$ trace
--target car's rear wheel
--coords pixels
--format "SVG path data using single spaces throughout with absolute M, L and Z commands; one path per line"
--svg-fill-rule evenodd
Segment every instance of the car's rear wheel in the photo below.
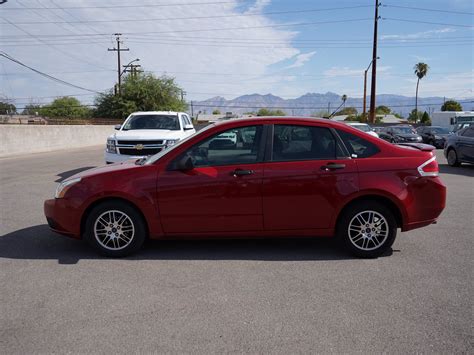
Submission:
M 343 212 L 338 224 L 337 233 L 339 238 L 347 250 L 354 255 L 365 258 L 371 258 L 380 256 L 388 250 L 393 244 L 395 240 L 397 232 L 397 223 L 392 211 L 383 204 L 373 201 L 366 201 L 351 206 Z
M 460 163 L 458 159 L 456 151 L 454 149 L 450 149 L 448 152 L 447 157 L 448 164 L 453 167 L 461 166 L 460 165 Z
M 111 257 L 121 257 L 129 255 L 139 250 L 143 244 L 146 237 L 146 228 L 144 220 L 138 211 L 133 207 L 128 204 L 121 201 L 107 201 L 93 208 L 86 221 L 85 238 L 100 254 Z

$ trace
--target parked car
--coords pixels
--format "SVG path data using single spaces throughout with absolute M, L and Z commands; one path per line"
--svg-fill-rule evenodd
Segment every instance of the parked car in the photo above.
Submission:
M 450 132 L 447 128 L 436 126 L 422 126 L 417 128 L 417 133 L 421 136 L 424 143 L 430 144 L 438 148 L 444 148 L 445 142 L 447 138 L 450 134 Z
M 379 132 L 379 137 L 391 143 L 395 143 L 416 142 L 414 143 L 422 142 L 422 137 L 412 130 L 413 129 L 409 126 L 395 125 L 397 126 L 391 126 L 385 127 Z
M 148 111 L 146 112 L 136 112 L 129 115 L 122 125 L 115 126 L 117 132 L 107 138 L 105 154 L 105 162 L 109 164 L 142 157 L 155 154 L 173 145 L 180 140 L 185 138 L 195 133 L 195 130 L 191 120 L 187 114 L 182 112 L 162 111 Z
M 153 156 L 88 170 L 70 177 L 59 184 L 54 199 L 45 201 L 44 210 L 49 225 L 55 232 L 86 240 L 102 254 L 117 257 L 128 255 L 139 250 L 145 239 L 220 237 L 286 237 L 303 236 L 338 237 L 349 251 L 360 257 L 376 257 L 387 251 L 394 242 L 398 228 L 407 231 L 434 223 L 445 207 L 446 187 L 438 176 L 438 166 L 432 146 L 419 143 L 393 145 L 344 124 L 322 119 L 260 117 L 256 119 L 234 120 L 209 125 L 196 134 Z M 227 132 L 237 133 L 237 142 L 232 149 L 212 149 L 213 141 Z M 253 137 L 246 145 L 240 140 L 242 136 Z
M 448 137 L 444 149 L 444 154 L 450 166 L 459 166 L 463 163 L 474 163 L 474 126 L 471 125 L 460 130 L 453 134 Z
M 379 137 L 378 133 L 377 133 L 373 130 L 371 126 L 365 123 L 357 122 L 343 122 L 350 126 L 355 128 L 359 130 L 369 134 L 375 137 Z

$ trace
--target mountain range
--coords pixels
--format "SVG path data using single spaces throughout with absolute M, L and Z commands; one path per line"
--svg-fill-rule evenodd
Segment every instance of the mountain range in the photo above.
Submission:
M 218 110 L 223 113 L 228 112 L 236 113 L 257 112 L 260 108 L 279 109 L 283 111 L 288 115 L 308 115 L 317 114 L 321 115 L 324 112 L 332 112 L 338 108 L 342 103 L 342 96 L 332 92 L 328 92 L 324 94 L 318 93 L 307 93 L 299 97 L 292 99 L 286 99 L 270 94 L 263 95 L 259 94 L 244 95 L 230 100 L 220 96 L 213 97 L 202 101 L 193 101 L 193 111 L 210 114 L 215 110 Z M 415 97 L 387 94 L 376 95 L 376 106 L 382 105 L 387 106 L 392 109 L 392 112 L 400 114 L 406 118 L 415 107 Z M 438 97 L 418 97 L 418 110 L 430 112 L 439 111 L 444 101 L 449 98 Z M 363 99 L 348 97 L 345 103 L 345 107 L 355 107 L 360 114 L 363 110 Z M 473 99 L 468 99 L 460 100 L 464 110 L 473 110 Z M 370 100 L 370 95 L 367 98 L 367 111 L 369 110 Z

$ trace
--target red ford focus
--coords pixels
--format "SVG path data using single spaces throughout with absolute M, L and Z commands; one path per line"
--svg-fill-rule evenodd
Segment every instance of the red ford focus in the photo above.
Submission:
M 398 228 L 407 231 L 434 223 L 445 206 L 446 188 L 438 176 L 438 167 L 432 146 L 417 143 L 394 145 L 343 124 L 321 119 L 287 118 L 259 118 L 234 120 L 212 125 L 151 157 L 92 169 L 76 175 L 60 183 L 54 199 L 45 201 L 44 209 L 50 228 L 59 233 L 86 240 L 100 252 L 108 256 L 124 256 L 139 250 L 146 238 L 217 237 L 337 236 L 349 251 L 360 257 L 375 257 L 387 250 L 394 242 Z

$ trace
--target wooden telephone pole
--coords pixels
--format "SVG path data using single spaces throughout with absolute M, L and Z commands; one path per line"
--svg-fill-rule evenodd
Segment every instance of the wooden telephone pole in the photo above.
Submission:
M 377 54 L 377 33 L 379 16 L 378 13 L 378 9 L 380 5 L 379 0 L 375 0 L 375 12 L 374 29 L 373 44 L 372 67 L 371 91 L 371 97 L 369 115 L 369 123 L 375 123 L 375 116 L 376 94 L 376 76 Z
M 108 48 L 108 51 L 116 51 L 117 53 L 117 64 L 118 84 L 118 94 L 120 97 L 121 93 L 121 73 L 122 75 L 121 63 L 120 52 L 123 51 L 129 51 L 129 49 L 127 48 L 122 48 L 120 47 L 121 43 L 120 39 L 121 33 L 115 33 L 116 38 L 117 46 L 116 48 Z

